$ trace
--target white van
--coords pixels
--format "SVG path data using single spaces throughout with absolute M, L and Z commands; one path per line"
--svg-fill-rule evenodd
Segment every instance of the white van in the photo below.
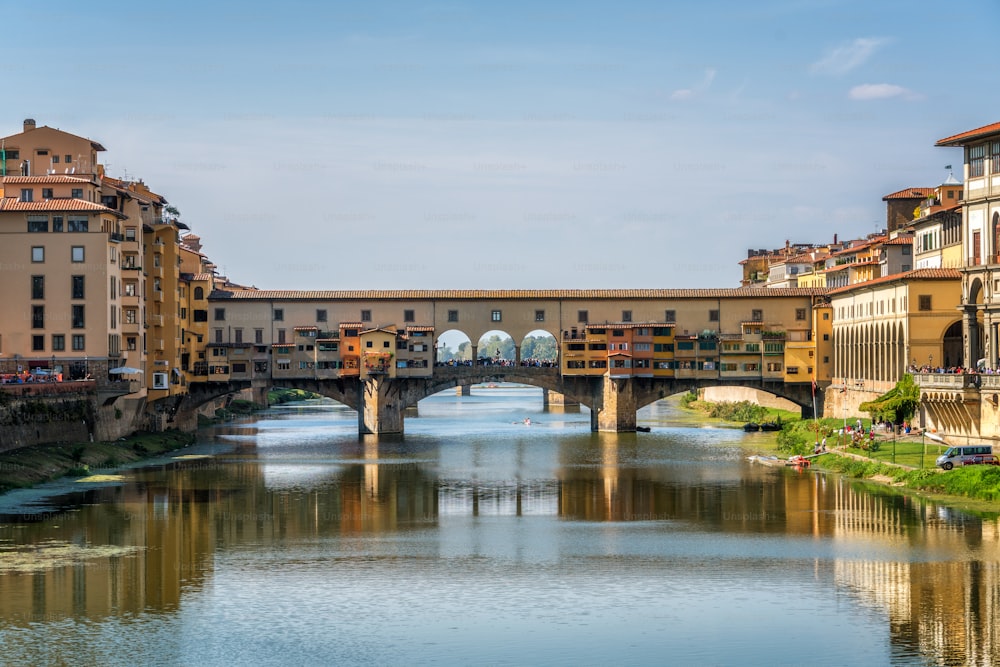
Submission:
M 977 463 L 983 463 L 985 458 L 993 455 L 993 449 L 991 445 L 979 445 L 975 446 L 957 446 L 948 448 L 942 455 L 937 458 L 936 465 L 940 467 L 944 470 L 951 470 L 952 467 Z

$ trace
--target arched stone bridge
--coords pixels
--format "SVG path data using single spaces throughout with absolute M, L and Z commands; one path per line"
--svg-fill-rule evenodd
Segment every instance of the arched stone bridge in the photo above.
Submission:
M 204 403 L 230 393 L 253 388 L 259 403 L 266 403 L 266 391 L 273 387 L 297 388 L 323 395 L 358 410 L 360 433 L 403 433 L 404 411 L 426 397 L 450 388 L 493 382 L 517 383 L 539 387 L 560 394 L 591 409 L 591 428 L 596 431 L 635 431 L 637 410 L 658 400 L 679 393 L 707 387 L 732 386 L 756 388 L 792 401 L 802 408 L 803 415 L 811 416 L 814 404 L 811 383 L 791 384 L 748 379 L 711 378 L 703 379 L 648 378 L 637 377 L 617 379 L 605 377 L 562 376 L 555 367 L 477 365 L 473 366 L 437 366 L 430 378 L 369 378 L 363 381 L 356 378 L 324 379 L 303 378 L 267 379 L 221 383 L 192 383 L 184 400 L 177 406 L 179 412 L 191 412 Z M 815 406 L 823 406 L 822 387 L 816 389 Z

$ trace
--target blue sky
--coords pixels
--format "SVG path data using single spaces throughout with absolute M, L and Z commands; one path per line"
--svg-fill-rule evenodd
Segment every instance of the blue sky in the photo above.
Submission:
M 159 6 L 112 2 L 25 4 L 8 10 L 7 53 L 7 90 L 5 134 L 14 134 L 24 117 L 101 141 L 111 176 L 143 179 L 178 208 L 213 260 L 233 280 L 271 289 L 672 288 L 737 286 L 746 249 L 867 235 L 885 226 L 883 195 L 906 187 L 939 185 L 951 163 L 960 177 L 961 152 L 932 145 L 942 137 L 1000 120 L 991 33 L 1000 25 L 1000 2 L 975 0 L 947 3 L 814 0 L 764 0 L 757 2 L 394 2 L 172 3 Z

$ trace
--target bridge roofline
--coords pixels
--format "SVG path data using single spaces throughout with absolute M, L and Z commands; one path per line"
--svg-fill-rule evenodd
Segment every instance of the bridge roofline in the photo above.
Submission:
M 752 287 L 748 288 L 656 289 L 585 289 L 499 290 L 235 290 L 231 291 L 215 290 L 209 295 L 209 300 L 270 300 L 283 301 L 348 300 L 371 301 L 400 300 L 519 300 L 533 299 L 540 300 L 573 299 L 582 300 L 665 299 L 746 298 L 777 297 L 801 297 L 824 296 L 830 291 L 826 288 L 768 288 Z

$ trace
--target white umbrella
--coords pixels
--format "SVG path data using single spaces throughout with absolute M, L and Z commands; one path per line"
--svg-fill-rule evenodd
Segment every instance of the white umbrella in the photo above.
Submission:
M 125 366 L 118 367 L 108 370 L 109 374 L 133 374 L 141 373 L 145 372 L 141 369 Z

